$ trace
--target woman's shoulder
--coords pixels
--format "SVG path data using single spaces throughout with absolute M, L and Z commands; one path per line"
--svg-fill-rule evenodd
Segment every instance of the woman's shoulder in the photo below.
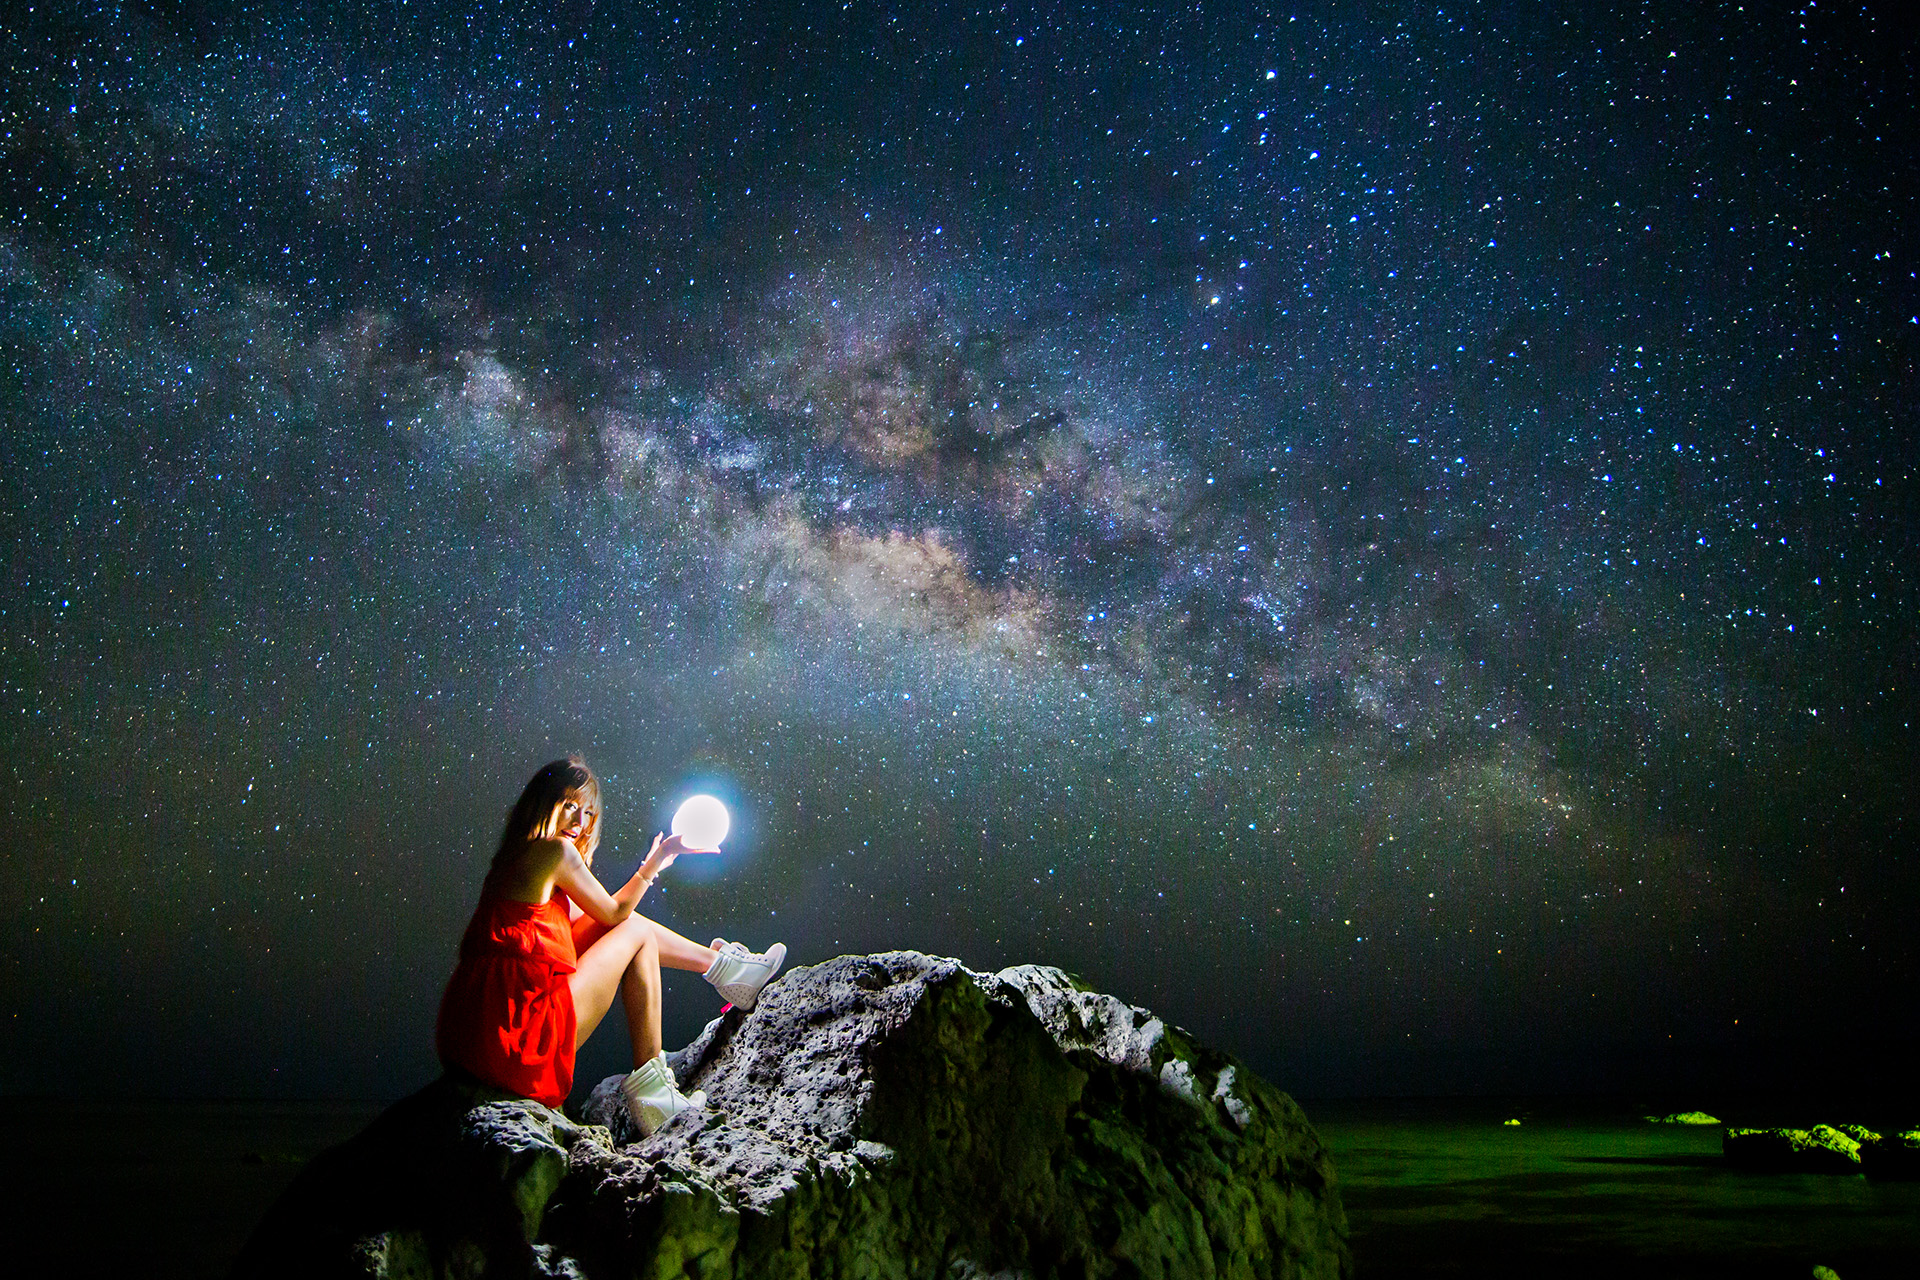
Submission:
M 574 849 L 570 841 L 560 837 L 534 839 L 528 842 L 517 856 L 516 861 L 523 865 L 558 865 Z
M 556 838 L 533 840 L 498 860 L 488 876 L 489 887 L 495 892 L 522 901 L 544 901 L 551 891 L 554 880 L 570 848 L 566 841 Z

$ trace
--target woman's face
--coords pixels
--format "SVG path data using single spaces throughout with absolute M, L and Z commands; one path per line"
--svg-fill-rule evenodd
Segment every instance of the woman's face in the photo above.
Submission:
M 596 827 L 599 815 L 597 809 L 590 807 L 584 796 L 569 794 L 562 802 L 557 813 L 556 834 L 573 842 L 579 849 L 584 859 L 591 863 L 594 842 L 591 837 Z

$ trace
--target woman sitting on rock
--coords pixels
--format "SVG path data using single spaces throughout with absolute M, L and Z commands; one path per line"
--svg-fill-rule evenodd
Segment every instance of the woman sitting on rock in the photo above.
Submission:
M 634 911 L 656 878 L 683 853 L 716 851 L 688 849 L 678 836 L 655 838 L 646 860 L 618 891 L 610 895 L 590 869 L 600 836 L 601 801 L 598 780 L 580 759 L 573 757 L 546 765 L 531 780 L 512 809 L 440 1007 L 436 1037 L 438 1053 L 446 1067 L 510 1092 L 558 1108 L 571 1090 L 577 1048 L 603 1019 L 618 992 L 626 1012 L 635 1066 L 621 1090 L 638 1128 L 648 1135 L 682 1109 L 705 1105 L 702 1094 L 681 1095 L 661 1049 L 661 966 L 701 973 L 734 1006 L 750 1011 L 785 957 L 783 944 L 760 955 L 719 939 L 705 948 Z

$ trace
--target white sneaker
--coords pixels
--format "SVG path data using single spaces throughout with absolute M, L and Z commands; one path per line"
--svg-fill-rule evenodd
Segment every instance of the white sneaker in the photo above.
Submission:
M 680 1094 L 663 1052 L 626 1075 L 619 1089 L 630 1116 L 644 1137 L 650 1136 L 675 1115 L 684 1110 L 705 1108 L 705 1092 L 697 1090 L 690 1095 Z
M 703 976 L 727 1002 L 744 1011 L 752 1011 L 761 991 L 780 969 L 786 954 L 785 944 L 775 943 L 766 953 L 751 953 L 740 943 L 728 943 L 721 947 L 715 960 Z

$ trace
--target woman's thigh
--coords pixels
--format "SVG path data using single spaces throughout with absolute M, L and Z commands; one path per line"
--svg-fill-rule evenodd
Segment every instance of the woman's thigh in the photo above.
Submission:
M 622 978 L 637 952 L 644 947 L 655 945 L 652 929 L 644 919 L 631 917 L 617 925 L 608 927 L 578 956 L 576 969 L 568 978 L 574 1004 L 577 1027 L 576 1043 L 583 1043 L 604 1017 L 619 992 Z

